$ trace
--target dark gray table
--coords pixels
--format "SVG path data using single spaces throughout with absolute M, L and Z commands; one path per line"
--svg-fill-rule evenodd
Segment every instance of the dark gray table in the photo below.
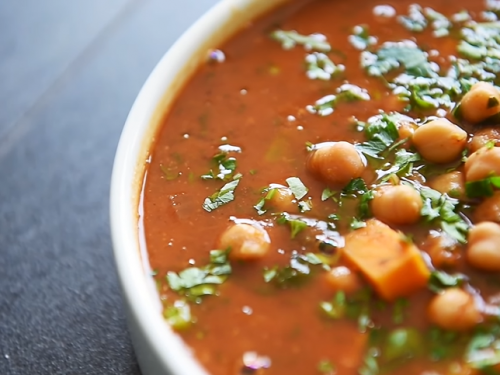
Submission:
M 125 118 L 140 87 L 160 57 L 186 28 L 217 0 L 0 0 L 0 374 L 139 374 L 124 319 L 124 313 L 112 255 L 108 218 L 108 194 L 113 157 Z

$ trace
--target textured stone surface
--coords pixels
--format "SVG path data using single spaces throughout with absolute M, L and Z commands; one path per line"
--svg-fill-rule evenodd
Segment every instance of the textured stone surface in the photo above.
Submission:
M 216 0 L 128 0 L 45 1 L 26 0 L 0 2 L 0 176 L 0 375 L 49 374 L 140 374 L 126 329 L 122 303 L 112 256 L 108 218 L 108 192 L 113 156 L 126 115 L 140 87 L 160 57 L 183 31 Z

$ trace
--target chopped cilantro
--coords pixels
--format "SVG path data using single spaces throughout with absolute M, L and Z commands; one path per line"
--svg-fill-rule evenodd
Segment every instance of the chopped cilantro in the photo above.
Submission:
M 168 324 L 175 330 L 183 330 L 188 328 L 192 323 L 192 319 L 189 305 L 186 301 L 182 300 L 176 300 L 174 304 L 165 308 L 163 312 L 163 315 Z
M 353 217 L 350 224 L 350 228 L 353 230 L 355 230 L 366 227 L 366 222 L 360 220 L 354 217 L 354 219 Z
M 478 198 L 489 197 L 493 195 L 495 188 L 500 188 L 500 176 L 493 176 L 482 180 L 467 182 L 465 188 L 467 197 L 472 198 Z
M 408 306 L 408 300 L 404 298 L 400 298 L 395 301 L 393 308 L 393 322 L 396 324 L 402 324 L 404 320 L 404 314 L 405 310 Z
M 286 181 L 292 192 L 295 197 L 299 200 L 303 198 L 308 193 L 308 189 L 302 182 L 299 178 L 295 177 L 291 177 L 286 179 Z
M 337 192 L 329 189 L 330 188 L 325 188 L 322 193 L 321 197 L 321 201 L 325 201 L 333 197 L 337 194 Z
M 350 84 L 346 83 L 337 88 L 337 94 L 335 95 L 333 94 L 327 95 L 316 101 L 314 105 L 309 105 L 305 107 L 307 111 L 313 114 L 317 114 L 321 116 L 327 116 L 331 114 L 335 111 L 336 106 L 341 102 L 364 101 L 370 100 L 370 97 L 366 89 Z
M 236 179 L 224 185 L 220 190 L 209 197 L 206 198 L 203 204 L 203 207 L 206 211 L 210 212 L 234 200 L 234 192 L 240 181 L 240 179 Z
M 168 181 L 170 181 L 174 180 L 181 175 L 181 173 L 177 171 L 174 171 L 172 168 L 164 166 L 163 164 L 160 164 L 160 168 L 163 174 L 165 179 Z
M 359 50 L 364 50 L 373 45 L 377 43 L 377 38 L 369 34 L 369 28 L 365 25 L 358 25 L 353 28 L 353 34 L 348 37 L 349 41 L 353 47 Z
M 310 200 L 306 201 L 302 201 L 298 204 L 300 212 L 304 212 L 311 211 L 312 209 L 312 201 Z
M 329 57 L 323 53 L 318 52 L 314 52 L 307 55 L 305 59 L 306 65 L 306 73 L 308 78 L 313 79 L 325 80 L 325 81 L 329 80 L 334 76 L 341 73 L 345 70 L 345 66 L 341 64 L 337 65 L 332 61 L 331 61 Z
M 474 369 L 483 370 L 487 370 L 500 364 L 500 338 L 497 332 L 496 336 L 493 332 L 484 332 L 478 331 L 472 338 L 467 347 L 465 357 L 466 362 Z M 493 370 L 493 374 L 498 373 Z
M 264 268 L 263 272 L 263 276 L 266 283 L 272 282 L 281 287 L 296 286 L 301 284 L 306 281 L 313 271 L 311 266 L 321 266 L 326 269 L 329 269 L 329 261 L 322 254 L 322 256 L 312 253 L 300 254 L 295 251 L 292 253 L 289 265 L 282 267 L 277 266 L 270 268 Z
M 194 267 L 190 267 L 183 270 L 178 273 L 172 271 L 168 272 L 166 278 L 169 285 L 170 289 L 191 299 L 197 300 L 200 297 L 207 295 L 215 295 L 217 291 L 216 286 L 223 283 L 231 273 L 232 270 L 227 257 L 228 251 L 214 250 L 210 252 L 210 263 L 202 268 Z
M 461 243 L 466 243 L 466 237 L 469 227 L 468 223 L 462 218 L 458 212 L 460 202 L 456 199 L 450 197 L 428 187 L 422 186 L 416 186 L 417 190 L 419 190 L 424 204 L 421 211 L 421 215 L 425 218 L 427 222 L 438 222 L 442 230 L 448 234 L 451 237 Z
M 385 114 L 384 114 L 371 118 L 365 128 L 365 133 L 367 141 L 355 146 L 358 150 L 367 156 L 376 159 L 382 158 L 380 154 L 389 149 L 399 137 L 398 129 L 396 124 L 401 115 L 397 114 Z
M 358 371 L 359 375 L 378 375 L 379 373 L 379 366 L 377 360 L 378 355 L 378 351 L 374 348 L 375 349 L 369 349 L 363 360 L 363 364 L 359 370 Z
M 308 51 L 312 50 L 320 52 L 329 52 L 331 49 L 331 47 L 327 40 L 325 36 L 320 34 L 313 34 L 306 36 L 300 34 L 295 31 L 277 30 L 271 33 L 271 38 L 281 43 L 284 49 L 291 49 L 298 45 L 302 45 Z
M 417 76 L 432 77 L 435 73 L 427 58 L 427 54 L 422 51 L 414 42 L 408 41 L 402 42 L 385 42 L 376 54 L 366 51 L 361 54 L 362 61 L 362 65 L 370 76 L 381 76 L 395 69 L 401 68 L 405 68 L 406 72 Z
M 277 220 L 278 224 L 288 224 L 291 230 L 291 238 L 293 239 L 303 230 L 308 226 L 307 222 L 299 218 L 284 213 L 280 216 L 279 216 Z
M 334 375 L 336 372 L 336 367 L 330 361 L 326 360 L 323 360 L 318 363 L 317 369 L 321 374 L 326 375 Z
M 201 176 L 202 179 L 207 180 L 211 179 L 212 180 L 221 180 L 225 181 L 233 179 L 233 175 L 235 171 L 237 166 L 237 160 L 233 157 L 228 157 L 227 151 L 222 151 L 216 155 L 212 158 L 212 162 L 217 168 L 216 172 L 212 169 L 207 173 Z
M 267 193 L 266 194 L 254 207 L 257 211 L 258 215 L 262 215 L 268 211 L 265 209 L 264 208 L 266 201 L 271 200 L 276 193 L 276 192 L 278 188 L 269 188 L 262 191 Z
M 466 278 L 463 274 L 458 274 L 452 275 L 439 270 L 432 271 L 428 282 L 428 286 L 431 291 L 438 293 L 447 288 L 452 287 L 457 287 L 462 285 Z
M 399 328 L 390 332 L 386 340 L 383 350 L 383 356 L 385 361 L 390 362 L 403 359 L 416 357 L 424 351 L 423 343 L 423 339 L 419 331 L 414 328 Z
M 362 178 L 354 178 L 343 188 L 342 193 L 343 194 L 348 194 L 346 195 L 355 194 L 363 194 L 367 192 L 368 190 L 366 184 Z
M 408 15 L 406 16 L 399 16 L 398 21 L 407 29 L 414 32 L 420 32 L 424 30 L 427 26 L 427 21 L 424 15 L 423 10 L 421 6 L 417 4 L 412 4 L 409 6 Z

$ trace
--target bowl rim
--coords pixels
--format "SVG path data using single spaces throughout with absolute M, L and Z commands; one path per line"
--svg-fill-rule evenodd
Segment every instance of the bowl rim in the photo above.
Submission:
M 184 342 L 168 325 L 161 316 L 161 305 L 154 287 L 152 280 L 147 280 L 146 273 L 148 260 L 145 256 L 145 247 L 140 245 L 140 235 L 139 192 L 142 188 L 149 147 L 154 139 L 155 131 L 151 132 L 152 122 L 168 91 L 179 92 L 185 84 L 175 88 L 176 75 L 182 74 L 183 68 L 192 63 L 189 59 L 200 52 L 200 48 L 218 33 L 224 35 L 220 41 L 231 37 L 242 25 L 226 32 L 223 27 L 249 6 L 259 5 L 261 10 L 257 10 L 254 16 L 239 16 L 250 20 L 287 0 L 221 0 L 206 12 L 181 35 L 159 61 L 147 79 L 134 102 L 124 125 L 117 148 L 113 165 L 110 190 L 110 220 L 111 234 L 115 263 L 125 305 L 128 310 L 128 319 L 129 329 L 135 323 L 148 348 L 154 351 L 151 355 L 157 358 L 162 370 L 177 375 L 208 375 L 207 371 L 199 364 L 190 348 Z M 138 361 L 142 367 L 140 355 Z M 217 46 L 220 42 L 213 42 Z

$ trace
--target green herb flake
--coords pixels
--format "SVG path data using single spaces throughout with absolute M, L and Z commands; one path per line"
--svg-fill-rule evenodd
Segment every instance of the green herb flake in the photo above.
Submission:
M 499 373 L 491 368 L 500 364 L 500 338 L 491 332 L 482 332 L 480 331 L 473 336 L 466 349 L 465 360 L 472 368 L 482 370 L 488 373 L 488 370 L 493 370 L 491 374 L 495 374 Z
M 329 189 L 330 188 L 325 188 L 322 193 L 321 197 L 321 201 L 325 201 L 333 197 L 337 194 L 337 192 Z
M 323 375 L 334 375 L 336 371 L 336 367 L 330 361 L 326 360 L 323 360 L 319 362 L 317 368 L 318 372 L 322 374 Z
M 353 28 L 353 34 L 348 37 L 349 41 L 353 47 L 359 50 L 364 50 L 373 45 L 377 44 L 377 38 L 369 34 L 369 28 L 365 25 L 358 25 Z
M 162 172 L 164 177 L 167 181 L 171 181 L 174 180 L 181 175 L 181 173 L 173 170 L 172 168 L 164 166 L 163 164 L 160 164 L 160 168 Z
M 300 34 L 294 31 L 277 30 L 271 33 L 271 38 L 281 43 L 283 48 L 287 50 L 291 49 L 298 45 L 302 45 L 307 51 L 330 52 L 331 50 L 331 46 L 328 42 L 325 36 L 320 34 L 313 34 L 306 36 Z
M 404 359 L 417 357 L 423 352 L 423 339 L 419 331 L 414 328 L 399 328 L 390 332 L 383 349 L 383 356 L 385 361 L 389 362 Z
M 236 179 L 224 185 L 220 190 L 209 197 L 206 198 L 202 206 L 208 213 L 234 200 L 234 192 L 240 181 L 240 179 Z
M 398 19 L 399 23 L 403 25 L 407 30 L 415 32 L 422 32 L 427 26 L 427 20 L 424 14 L 421 6 L 416 4 L 412 4 L 409 6 L 408 15 L 406 16 L 399 16 Z
M 210 263 L 202 267 L 190 267 L 183 270 L 178 273 L 171 271 L 167 273 L 166 278 L 170 289 L 190 299 L 196 300 L 199 297 L 207 295 L 215 295 L 217 292 L 216 286 L 222 284 L 232 272 L 228 259 L 229 250 L 212 250 L 210 253 Z
M 363 364 L 359 370 L 358 371 L 359 375 L 378 375 L 379 373 L 379 366 L 377 361 L 377 357 L 378 355 L 377 351 L 374 347 L 373 349 L 369 349 L 363 360 Z
M 351 221 L 350 225 L 350 229 L 355 230 L 366 227 L 366 222 L 360 220 L 356 218 L 353 218 Z
M 472 198 L 476 198 L 491 197 L 494 193 L 494 188 L 500 188 L 500 176 L 493 176 L 482 180 L 474 181 L 470 182 L 466 182 L 465 188 L 467 197 Z
M 333 77 L 345 71 L 345 66 L 341 64 L 335 64 L 326 54 L 319 52 L 314 52 L 307 55 L 305 59 L 306 67 L 306 74 L 309 79 L 316 80 L 321 80 L 328 81 Z
M 292 192 L 295 197 L 299 200 L 306 196 L 308 192 L 308 188 L 304 185 L 300 179 L 296 177 L 291 177 L 286 179 L 286 181 Z
M 207 180 L 220 180 L 225 181 L 230 180 L 235 178 L 234 174 L 237 167 L 237 162 L 235 158 L 228 156 L 227 152 L 235 152 L 234 148 L 232 148 L 221 146 L 223 150 L 212 158 L 212 164 L 217 167 L 217 170 L 212 169 L 207 173 L 201 176 L 202 179 Z
M 400 298 L 395 301 L 393 308 L 393 322 L 396 324 L 402 324 L 404 321 L 405 314 L 405 310 L 408 306 L 408 300 L 404 298 Z
M 441 293 L 444 289 L 452 287 L 459 287 L 463 284 L 466 279 L 465 275 L 461 274 L 456 274 L 452 275 L 440 270 L 432 271 L 428 282 L 428 286 L 430 290 L 436 293 Z
M 190 327 L 192 323 L 192 318 L 190 309 L 189 305 L 186 301 L 182 300 L 176 300 L 174 304 L 165 308 L 163 312 L 163 315 L 168 324 L 174 329 L 178 331 L 184 330 Z

